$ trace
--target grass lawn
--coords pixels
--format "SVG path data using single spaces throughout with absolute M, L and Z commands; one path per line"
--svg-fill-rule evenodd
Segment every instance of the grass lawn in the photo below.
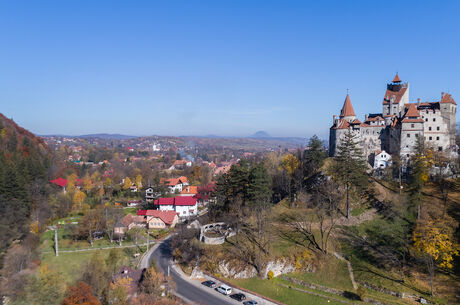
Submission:
M 72 284 L 80 278 L 85 265 L 95 253 L 99 251 L 103 259 L 107 258 L 111 250 L 106 249 L 104 250 L 86 251 L 78 252 L 67 252 L 59 253 L 58 258 L 52 253 L 46 253 L 42 255 L 42 264 L 46 264 L 51 268 L 61 273 L 65 279 L 67 284 Z M 119 250 L 122 256 L 122 261 L 118 264 L 123 265 L 132 266 L 137 261 L 133 256 L 134 252 L 138 252 L 138 248 L 129 248 L 127 251 L 126 248 L 120 248 Z M 142 247 L 142 251 L 146 251 L 146 247 Z
M 227 280 L 235 285 L 242 287 L 283 303 L 291 305 L 306 305 L 310 304 L 314 305 L 331 304 L 344 304 L 330 299 L 326 296 L 322 297 L 312 295 L 294 290 L 289 288 L 283 287 L 278 284 L 283 282 L 276 278 L 270 280 L 266 280 L 254 278 L 248 279 L 229 279 Z
M 299 279 L 305 282 L 314 283 L 324 286 L 330 287 L 338 289 L 352 291 L 353 287 L 349 274 L 346 262 L 339 260 L 334 257 L 327 257 L 320 263 L 322 264 L 318 266 L 316 271 L 311 273 L 307 272 L 286 274 L 286 276 Z

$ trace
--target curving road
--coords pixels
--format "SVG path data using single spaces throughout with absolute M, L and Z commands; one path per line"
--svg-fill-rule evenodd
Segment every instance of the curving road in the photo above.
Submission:
M 160 270 L 166 275 L 168 271 L 168 265 L 169 267 L 169 274 L 175 282 L 177 295 L 189 303 L 193 304 L 208 305 L 225 305 L 242 304 L 232 299 L 217 292 L 213 289 L 203 286 L 199 282 L 192 280 L 187 280 L 177 271 L 172 267 L 171 260 L 172 257 L 169 238 L 168 238 L 153 247 L 144 257 L 140 265 L 140 268 L 144 268 L 148 267 L 153 259 L 155 260 L 158 270 Z

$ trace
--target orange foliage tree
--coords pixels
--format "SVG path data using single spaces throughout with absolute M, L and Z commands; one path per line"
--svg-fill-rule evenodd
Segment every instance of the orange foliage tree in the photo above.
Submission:
M 63 302 L 63 305 L 101 305 L 100 301 L 92 294 L 92 287 L 87 284 L 83 282 L 79 282 L 76 286 L 72 286 L 68 288 L 67 295 Z

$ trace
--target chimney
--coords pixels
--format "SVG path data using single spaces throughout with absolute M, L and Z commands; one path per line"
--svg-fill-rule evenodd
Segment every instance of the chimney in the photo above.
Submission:
M 337 116 L 338 115 L 333 115 L 333 124 L 336 124 Z
M 420 105 L 420 98 L 417 98 L 417 107 L 421 106 Z
M 365 121 L 369 120 L 368 119 L 368 114 L 365 114 Z

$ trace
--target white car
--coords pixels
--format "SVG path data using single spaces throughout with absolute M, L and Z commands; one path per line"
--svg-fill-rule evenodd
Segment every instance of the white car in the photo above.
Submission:
M 232 288 L 230 286 L 223 284 L 216 288 L 217 291 L 225 295 L 228 295 L 232 293 Z

